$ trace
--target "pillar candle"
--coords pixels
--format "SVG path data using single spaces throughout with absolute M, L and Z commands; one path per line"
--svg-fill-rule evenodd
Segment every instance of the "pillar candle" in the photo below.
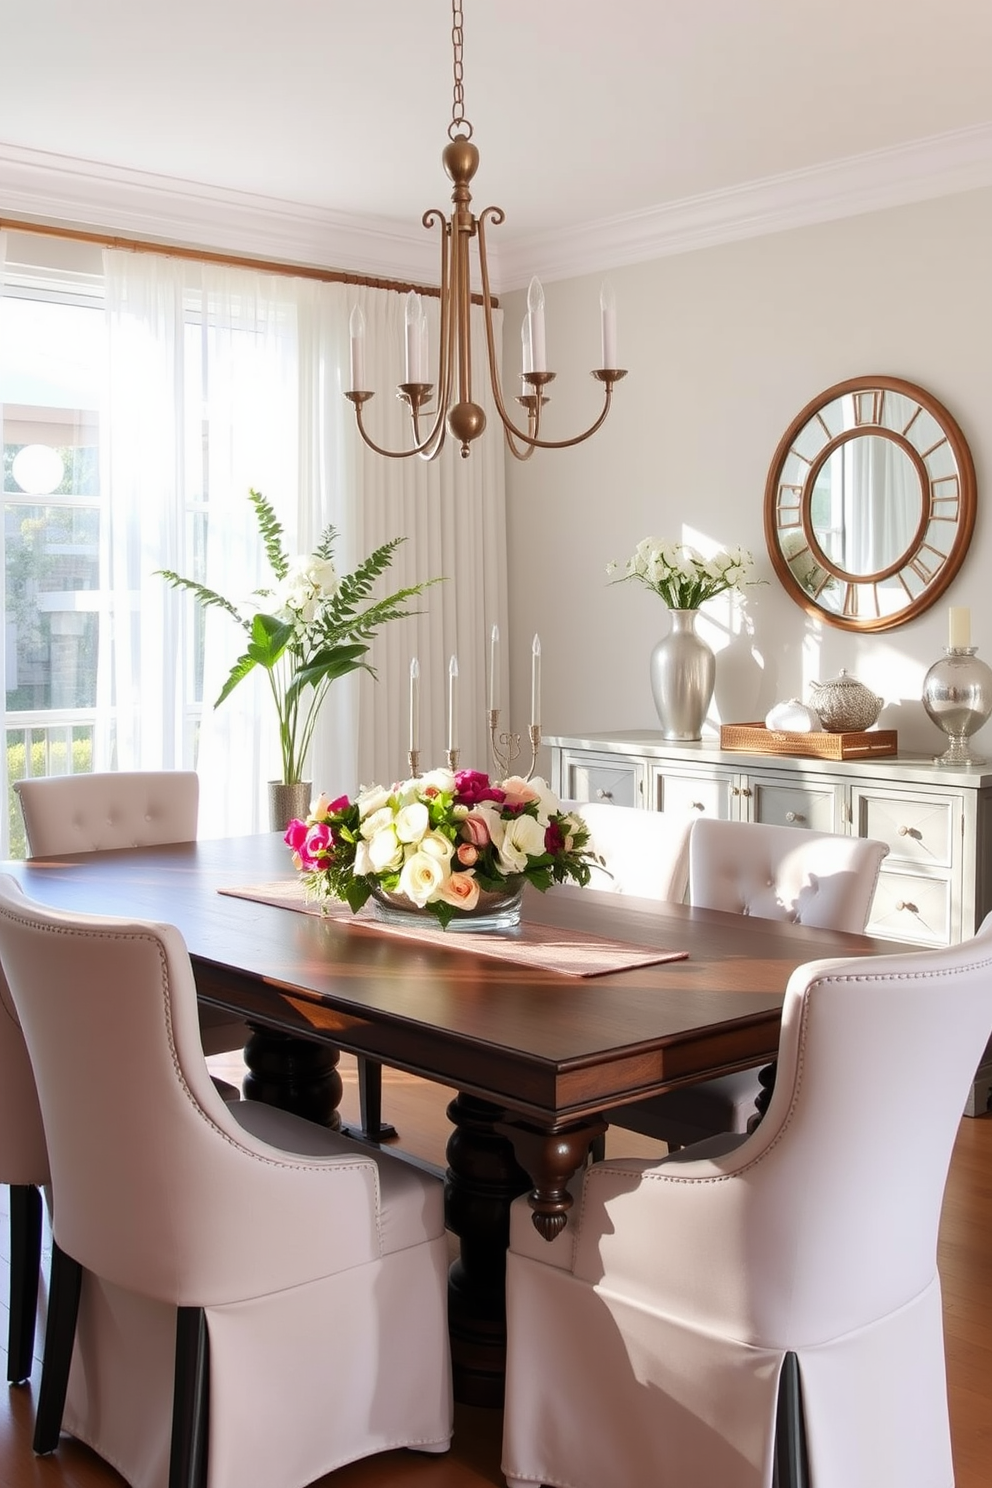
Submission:
M 456 690 L 458 674 L 458 665 L 456 656 L 452 655 L 449 662 L 448 675 L 449 679 L 448 694 L 448 741 L 447 746 L 449 753 L 457 748 L 456 735 Z
M 533 372 L 547 372 L 547 364 L 545 338 L 545 299 L 542 285 L 536 277 L 530 281 L 527 297 L 528 320 L 532 367 Z
M 419 751 L 419 683 L 420 671 L 418 658 L 413 657 L 410 664 L 409 707 L 409 748 L 411 752 Z
M 494 624 L 491 631 L 490 656 L 490 671 L 489 708 L 491 712 L 498 708 L 497 661 L 499 634 L 498 626 Z
M 950 648 L 967 648 L 971 646 L 970 629 L 970 609 L 962 607 L 951 607 L 948 612 L 949 626 L 949 637 L 948 644 Z
M 541 656 L 541 645 L 539 636 L 535 633 L 532 644 L 532 677 L 531 700 L 531 724 L 535 727 L 540 726 Z

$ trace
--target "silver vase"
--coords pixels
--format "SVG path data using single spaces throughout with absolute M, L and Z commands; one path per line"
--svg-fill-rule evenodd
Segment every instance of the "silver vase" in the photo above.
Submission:
M 654 648 L 651 655 L 650 672 L 652 690 L 664 740 L 693 741 L 702 738 L 702 729 L 713 693 L 716 673 L 716 658 L 711 648 L 695 631 L 698 610 L 671 610 L 671 631 Z
M 292 819 L 304 820 L 308 815 L 311 802 L 312 782 L 296 782 L 288 784 L 276 781 L 268 781 L 270 830 L 284 832 Z
M 946 648 L 945 657 L 931 666 L 924 679 L 922 702 L 930 719 L 949 736 L 949 745 L 945 753 L 934 757 L 934 763 L 946 766 L 971 766 L 985 764 L 985 759 L 972 753 L 967 740 L 992 716 L 992 669 L 976 656 L 977 647 Z

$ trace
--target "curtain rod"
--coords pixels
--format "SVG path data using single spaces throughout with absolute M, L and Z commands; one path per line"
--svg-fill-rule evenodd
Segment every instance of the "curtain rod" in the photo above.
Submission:
M 91 231 L 47 225 L 0 216 L 0 229 L 32 233 L 91 243 L 120 250 L 156 254 L 190 260 L 256 270 L 291 277 L 299 277 L 319 281 L 351 284 L 407 294 L 412 290 L 422 295 L 439 298 L 439 287 L 398 281 L 343 271 L 221 253 L 153 242 Z M 473 294 L 472 303 L 482 304 L 481 296 Z M 498 309 L 499 299 L 494 297 L 491 304 Z

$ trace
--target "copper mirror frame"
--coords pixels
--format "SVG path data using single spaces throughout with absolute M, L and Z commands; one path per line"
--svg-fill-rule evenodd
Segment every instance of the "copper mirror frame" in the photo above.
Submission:
M 963 562 L 973 532 L 976 504 L 975 470 L 968 445 L 956 421 L 932 395 L 910 382 L 888 376 L 853 378 L 827 389 L 801 411 L 778 444 L 766 484 L 764 510 L 766 544 L 775 570 L 788 594 L 809 613 L 836 627 L 856 631 L 882 631 L 905 623 L 927 610 L 947 588 Z

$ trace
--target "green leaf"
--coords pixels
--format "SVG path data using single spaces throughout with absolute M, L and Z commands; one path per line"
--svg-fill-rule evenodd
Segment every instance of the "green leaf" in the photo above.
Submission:
M 279 581 L 284 579 L 289 569 L 289 562 L 283 546 L 283 530 L 270 503 L 261 493 L 251 489 L 248 496 L 255 509 L 260 533 L 270 566 Z

